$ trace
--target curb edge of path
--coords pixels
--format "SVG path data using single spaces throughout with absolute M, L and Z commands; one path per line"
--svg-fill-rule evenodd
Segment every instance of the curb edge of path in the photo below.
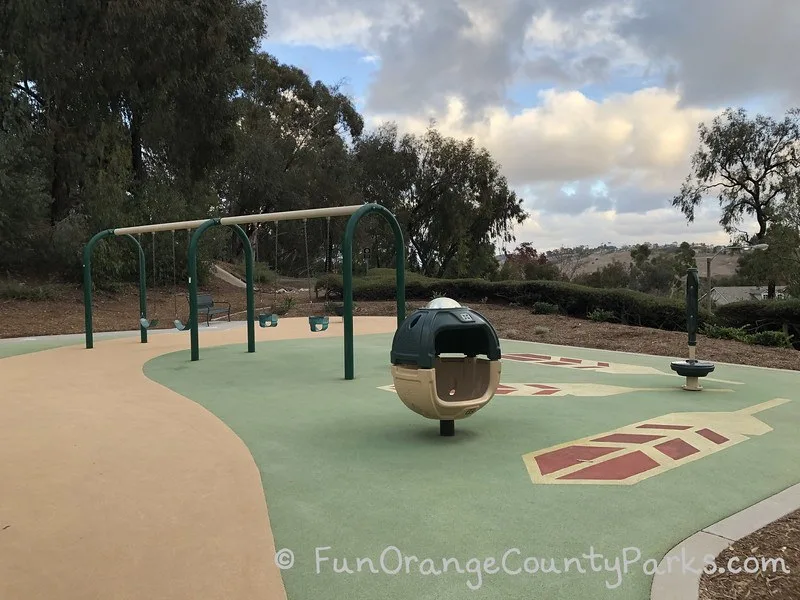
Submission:
M 800 509 L 800 482 L 768 498 L 699 531 L 672 548 L 662 559 L 653 578 L 651 589 L 651 600 L 697 600 L 699 596 L 699 588 L 702 572 L 696 574 L 690 571 L 680 570 L 670 573 L 669 563 L 670 557 L 694 558 L 695 562 L 702 568 L 704 557 L 710 555 L 716 557 L 731 544 Z

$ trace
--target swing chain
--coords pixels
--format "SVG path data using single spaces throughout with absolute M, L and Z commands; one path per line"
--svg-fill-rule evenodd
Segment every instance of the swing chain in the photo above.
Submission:
M 307 274 L 308 282 L 308 288 L 309 304 L 313 304 L 313 301 L 311 289 L 311 276 L 310 261 L 308 244 L 307 223 L 307 219 L 303 219 L 304 239 L 305 243 L 306 265 Z
M 175 230 L 172 230 L 172 248 L 173 270 L 173 291 L 175 320 L 179 319 L 178 318 L 177 291 L 176 259 L 176 252 L 175 248 L 176 244 L 175 234 Z
M 331 216 L 326 217 L 327 223 L 326 240 L 325 251 L 325 273 L 332 271 L 332 256 L 330 256 L 330 222 Z
M 153 272 L 152 276 L 154 289 L 157 285 L 156 268 L 156 251 L 155 232 L 151 232 L 152 239 L 152 243 L 151 245 L 152 249 L 153 265 Z
M 144 309 L 144 313 L 140 312 L 140 319 L 144 319 L 146 317 L 147 311 L 147 302 L 146 300 Z M 137 237 L 137 241 L 139 245 L 139 248 L 142 248 L 141 242 L 142 240 L 142 234 L 138 232 Z M 145 260 L 145 264 L 144 267 L 146 271 L 146 258 Z M 146 277 L 145 279 L 145 290 L 146 288 Z

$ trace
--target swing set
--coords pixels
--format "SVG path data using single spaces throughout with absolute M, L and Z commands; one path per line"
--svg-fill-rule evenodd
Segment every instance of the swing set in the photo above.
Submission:
M 276 327 L 279 322 L 279 315 L 274 311 L 278 303 L 278 292 L 276 285 L 274 293 L 274 299 L 271 312 L 258 314 L 259 325 L 263 328 Z M 303 218 L 303 227 L 305 247 L 306 271 L 308 282 L 309 304 L 313 304 L 313 300 L 311 294 L 311 284 L 312 280 L 308 242 L 307 218 Z M 329 317 L 326 315 L 313 315 L 308 317 L 311 332 L 319 332 L 327 330 L 329 325 Z M 279 240 L 278 221 L 274 221 L 275 253 L 275 272 L 278 273 Z M 327 222 L 325 249 L 329 248 L 330 238 L 330 216 L 326 218 Z M 256 230 L 255 239 L 255 259 L 258 263 L 258 230 Z M 259 296 L 261 299 L 261 289 L 259 289 Z
M 191 362 L 199 359 L 197 251 L 199 240 L 209 228 L 217 226 L 231 226 L 244 245 L 245 253 L 248 353 L 255 352 L 255 321 L 264 328 L 278 326 L 278 316 L 274 311 L 256 316 L 253 279 L 253 249 L 250 239 L 239 224 L 275 222 L 277 259 L 277 225 L 279 221 L 303 220 L 306 256 L 306 269 L 309 282 L 309 303 L 313 302 L 311 291 L 311 269 L 308 249 L 307 218 L 328 218 L 326 252 L 330 242 L 330 217 L 349 216 L 342 245 L 343 267 L 343 286 L 344 362 L 345 380 L 354 379 L 353 306 L 353 241 L 357 224 L 366 215 L 377 213 L 390 224 L 395 237 L 397 321 L 398 326 L 405 320 L 405 245 L 401 228 L 394 215 L 382 205 L 371 203 L 357 205 L 258 214 L 107 229 L 96 234 L 87 242 L 83 252 L 83 278 L 86 349 L 94 348 L 91 261 L 93 249 L 98 242 L 108 237 L 128 236 L 139 246 L 140 266 L 140 315 L 141 343 L 147 343 L 147 330 L 157 324 L 158 318 L 148 319 L 146 296 L 146 263 L 143 250 L 134 235 L 171 231 L 173 236 L 173 277 L 175 305 L 175 329 L 190 332 Z M 174 235 L 177 230 L 195 231 L 190 237 L 188 251 L 189 317 L 186 322 L 179 320 L 177 312 L 177 282 Z M 327 315 L 311 315 L 308 326 L 315 332 L 326 330 L 329 324 Z M 155 274 L 155 244 L 153 244 L 153 265 Z
M 179 318 L 178 313 L 177 267 L 175 245 L 176 247 L 175 230 L 172 230 L 172 261 L 173 283 L 174 315 L 173 323 L 175 328 L 180 331 L 184 331 L 189 329 L 188 324 L 184 324 Z M 145 306 L 139 319 L 140 327 L 147 330 L 155 328 L 159 322 L 158 316 L 151 318 L 147 318 L 146 298 L 145 301 Z M 152 274 L 153 290 L 156 286 L 156 256 L 155 231 L 152 231 Z M 141 232 L 138 236 L 140 245 L 141 245 Z M 187 228 L 187 235 L 192 231 Z

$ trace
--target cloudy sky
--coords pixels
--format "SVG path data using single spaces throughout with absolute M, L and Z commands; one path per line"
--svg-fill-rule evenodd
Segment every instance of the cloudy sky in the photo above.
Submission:
M 312 78 L 331 84 L 343 81 L 371 126 L 392 119 L 405 131 L 421 132 L 434 117 L 445 134 L 461 138 L 472 137 L 494 155 L 513 188 L 523 197 L 531 219 L 515 230 L 518 242 L 529 241 L 542 250 L 564 246 L 678 241 L 726 243 L 729 238 L 720 230 L 717 200 L 712 198 L 691 226 L 670 203 L 689 171 L 690 156 L 697 146 L 697 126 L 730 106 L 781 116 L 787 108 L 800 103 L 800 74 L 792 51 L 800 28 L 800 2 L 793 0 L 274 0 L 268 3 L 268 37 L 263 48 L 283 61 L 304 68 Z

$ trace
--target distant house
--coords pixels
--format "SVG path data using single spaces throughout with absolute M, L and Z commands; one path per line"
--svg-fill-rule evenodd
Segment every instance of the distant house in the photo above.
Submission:
M 754 286 L 734 286 L 730 287 L 714 287 L 712 290 L 712 300 L 718 305 L 728 304 L 734 302 L 756 300 L 767 299 L 768 292 L 766 287 Z M 776 299 L 782 299 L 788 297 L 786 290 L 786 286 L 776 286 Z

